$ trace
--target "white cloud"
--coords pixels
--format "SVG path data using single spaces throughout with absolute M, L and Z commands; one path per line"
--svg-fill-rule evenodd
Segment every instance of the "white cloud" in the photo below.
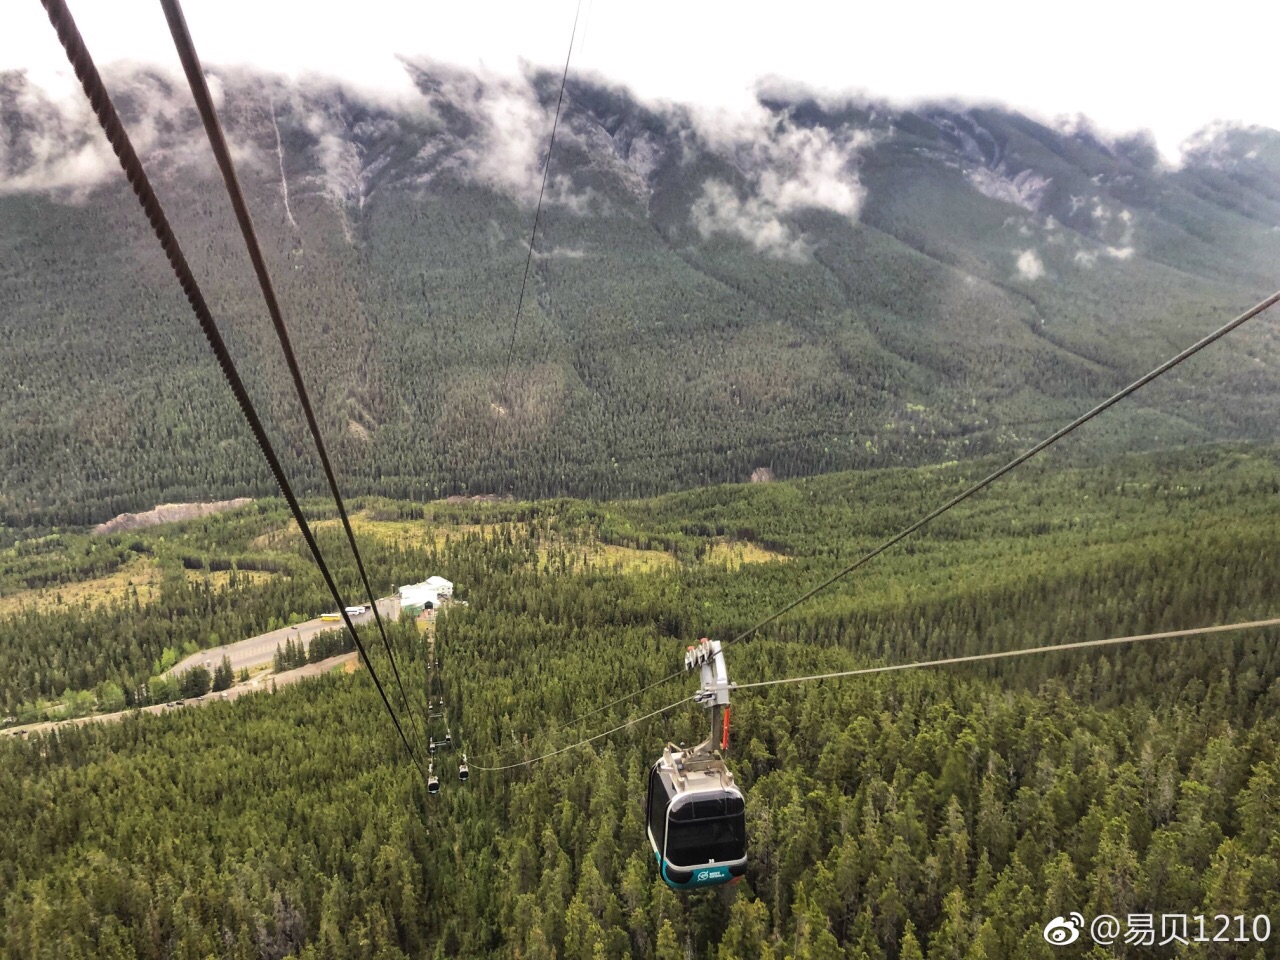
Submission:
M 0 194 L 27 192 L 51 192 L 63 200 L 81 202 L 92 188 L 120 170 L 119 164 L 84 96 L 55 98 L 20 74 L 0 75 L 0 104 L 18 121 L 0 126 L 0 170 L 6 174 L 0 182 Z M 122 105 L 141 104 L 145 107 L 126 124 L 133 146 L 152 165 L 168 162 L 187 164 L 196 161 L 195 136 L 204 137 L 192 110 L 188 116 L 167 80 L 151 72 L 104 70 L 104 78 L 121 113 L 132 112 Z
M 1280 107 L 1266 58 L 1239 57 L 1239 24 L 1249 22 L 1263 36 L 1277 24 L 1277 8 L 1250 0 L 1220 0 L 1210 17 L 1151 17 L 1146 5 L 1083 0 L 1072 9 L 1076 22 L 1107 25 L 1088 34 L 1091 56 L 1144 82 L 1117 83 L 1114 71 L 1051 70 L 1044 64 L 1069 62 L 1080 53 L 1081 32 L 1061 29 L 1054 8 L 1029 6 L 1022 0 L 991 0 L 978 15 L 970 4 L 843 5 L 797 0 L 779 17 L 774 6 L 751 0 L 734 5 L 653 0 L 648 3 L 595 4 L 580 20 L 573 69 L 596 69 L 647 97 L 725 105 L 743 102 L 756 78 L 772 74 L 803 81 L 834 96 L 848 96 L 852 82 L 899 105 L 952 97 L 974 102 L 1003 102 L 1046 119 L 1083 112 L 1107 131 L 1152 129 L 1164 153 L 1174 157 L 1183 138 L 1216 118 L 1280 126 Z M 393 54 L 424 55 L 462 65 L 515 72 L 520 60 L 554 68 L 562 66 L 575 7 L 569 0 L 546 3 L 425 4 L 408 0 L 365 0 L 357 12 L 338 13 L 318 5 L 305 17 L 297 4 L 238 0 L 186 0 L 185 13 L 207 65 L 245 64 L 293 74 L 324 70 L 353 83 L 386 87 L 405 84 Z M 100 65 L 121 59 L 173 63 L 173 50 L 164 23 L 148 0 L 79 4 L 74 14 Z M 41 7 L 33 3 L 10 3 L 0 35 L 0 68 L 26 66 L 65 71 L 66 64 Z
M 696 137 L 706 146 L 730 160 L 745 181 L 745 198 L 733 186 L 718 179 L 708 180 L 691 211 L 693 222 L 703 238 L 717 232 L 733 233 L 751 242 L 759 250 L 792 259 L 805 257 L 809 247 L 784 218 L 803 209 L 824 209 L 855 220 L 866 195 L 854 168 L 858 151 L 873 140 L 868 132 L 846 128 L 836 132 L 801 127 L 758 106 L 745 114 L 725 111 L 693 111 L 691 116 Z
M 341 204 L 352 202 L 360 205 L 363 200 L 363 187 L 360 155 L 354 143 L 347 139 L 340 120 L 327 114 L 321 110 L 309 110 L 302 119 L 303 126 L 317 141 L 316 153 L 324 171 L 322 182 L 325 191 Z
M 27 145 L 31 152 L 29 163 L 15 164 L 17 170 L 0 181 L 0 195 L 28 192 L 53 192 L 66 195 L 66 199 L 76 202 L 82 201 L 87 190 L 110 174 L 117 162 L 104 138 L 95 138 L 79 144 L 71 144 L 59 136 L 47 132 L 29 139 Z M 11 160 L 4 145 L 0 142 L 0 167 L 8 168 Z
M 311 137 L 319 170 L 305 179 L 340 207 L 363 205 L 376 172 L 387 156 L 366 156 L 364 144 L 395 138 L 400 125 L 426 123 L 437 128 L 421 154 L 434 169 L 481 182 L 530 206 L 537 200 L 554 110 L 540 103 L 529 75 L 470 74 L 448 67 L 401 64 L 400 69 L 417 78 L 430 77 L 426 90 L 385 92 L 356 88 L 318 75 L 292 80 L 235 69 L 209 79 L 215 100 L 224 101 L 227 87 L 237 91 L 236 112 L 228 134 L 236 160 L 260 164 L 274 176 L 279 167 L 275 138 L 284 127 L 302 128 Z M 80 92 L 55 98 L 20 75 L 0 76 L 0 103 L 31 123 L 14 135 L 1 121 L 0 168 L 9 173 L 0 184 L 0 193 L 57 191 L 64 199 L 77 199 L 118 170 L 118 164 Z M 150 170 L 165 165 L 213 169 L 208 144 L 182 78 L 129 68 L 106 73 L 108 86 L 125 116 L 129 136 Z M 597 211 L 605 200 L 591 191 L 574 192 L 572 181 L 560 175 L 547 183 L 547 203 L 563 205 L 579 215 Z M 259 123 L 270 138 L 259 151 L 234 139 L 234 128 Z M 558 136 L 572 136 L 562 123 Z M 353 122 L 359 112 L 370 118 Z
M 1082 267 L 1091 268 L 1096 264 L 1100 256 L 1105 256 L 1109 258 L 1122 261 L 1131 259 L 1135 254 L 1135 248 L 1131 246 L 1122 247 L 1110 246 L 1105 246 L 1098 250 L 1077 250 L 1073 256 L 1073 261 Z
M 692 214 L 694 224 L 704 239 L 717 232 L 735 234 L 747 240 L 758 250 L 789 259 L 799 260 L 807 256 L 807 249 L 802 240 L 778 218 L 778 209 L 756 195 L 742 201 L 729 185 L 717 180 L 711 180 L 704 184 L 703 193 L 693 205 Z
M 444 128 L 455 128 L 444 147 L 455 158 L 450 167 L 530 204 L 536 201 L 542 178 L 542 162 L 552 125 L 553 113 L 541 106 L 527 74 L 503 75 L 488 72 L 472 73 L 437 64 L 411 66 L 426 90 L 427 105 Z M 465 117 L 469 129 L 457 132 L 458 124 L 449 118 Z M 426 149 L 434 153 L 441 149 L 441 144 L 432 142 Z
M 1035 250 L 1026 250 L 1019 253 L 1016 263 L 1019 276 L 1027 280 L 1033 281 L 1043 277 L 1045 270 L 1042 260 Z
M 0 104 L 14 116 L 24 118 L 28 123 L 6 129 L 0 139 L 0 170 L 6 174 L 0 181 L 0 195 L 38 190 L 74 191 L 105 176 L 116 163 L 104 136 L 97 132 L 87 103 L 68 104 L 79 109 L 61 109 L 40 90 L 32 86 L 24 75 L 0 76 Z
M 470 168 L 478 177 L 527 201 L 536 200 L 536 193 L 542 182 L 541 155 L 545 152 L 552 120 L 537 101 L 529 83 L 520 84 L 508 83 L 482 86 L 473 102 L 476 109 L 473 115 L 480 123 L 482 134 L 462 152 Z
M 1129 260 L 1137 252 L 1134 244 L 1135 218 L 1131 210 L 1121 209 L 1118 213 L 1097 199 L 1091 212 L 1095 225 L 1095 237 L 1105 244 L 1101 253 L 1116 260 Z M 1098 255 L 1095 251 L 1086 265 L 1092 265 Z M 1077 262 L 1082 262 L 1077 254 Z
M 545 161 L 555 114 L 555 102 L 541 103 L 529 72 L 511 76 L 487 71 L 468 73 L 440 64 L 412 66 L 426 90 L 427 105 L 442 129 L 426 148 L 426 153 L 452 155 L 446 166 L 455 174 L 477 180 L 532 207 L 542 188 Z M 570 178 L 562 174 L 549 177 L 544 202 L 563 206 L 579 217 L 598 212 L 608 204 L 597 192 L 589 189 L 575 190 Z M 559 145 L 576 136 L 563 110 L 556 136 Z
M 538 259 L 582 259 L 589 255 L 584 249 L 571 247 L 556 247 L 548 250 L 539 250 L 535 248 L 534 256 Z

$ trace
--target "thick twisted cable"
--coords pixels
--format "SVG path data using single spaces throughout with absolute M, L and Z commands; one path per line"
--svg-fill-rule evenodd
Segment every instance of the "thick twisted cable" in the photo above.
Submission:
M 345 604 L 225 344 L 173 230 L 117 113 L 101 78 L 64 0 L 41 0 L 80 83 L 160 244 L 232 392 L 321 572 L 323 578 L 365 663 L 409 755 L 425 780 L 425 773 L 404 732 L 346 609 Z
M 403 702 L 421 747 L 422 730 L 405 689 L 392 647 L 371 585 L 318 423 L 305 385 L 244 195 L 206 79 L 180 4 L 179 0 L 161 0 L 171 33 L 225 185 L 263 296 L 321 464 L 350 546 Z

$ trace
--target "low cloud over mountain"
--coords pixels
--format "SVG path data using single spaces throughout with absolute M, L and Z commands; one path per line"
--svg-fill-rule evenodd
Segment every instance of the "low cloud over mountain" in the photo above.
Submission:
M 1079 118 L 1052 127 L 1004 110 L 942 103 L 904 109 L 772 84 L 741 114 L 639 101 L 620 88 L 571 76 L 547 181 L 538 239 L 510 374 L 503 372 L 559 87 L 558 74 L 480 75 L 420 60 L 405 64 L 414 92 L 382 96 L 318 77 L 302 84 L 236 70 L 214 76 L 223 120 L 330 430 L 361 457 L 373 457 L 386 491 L 644 492 L 702 479 L 743 479 L 763 463 L 777 474 L 963 456 L 1015 445 L 1204 333 L 1209 323 L 1271 290 L 1280 257 L 1280 133 L 1226 126 L 1204 131 L 1176 169 L 1160 163 L 1148 137 L 1104 138 Z M 164 448 L 174 467 L 158 498 L 183 501 L 252 491 L 209 464 L 253 464 L 182 304 L 85 105 L 51 100 L 18 73 L 0 76 L 0 237 L 10 269 L 0 280 L 9 360 L 22 374 L 0 385 L 1 511 L 23 517 L 26 492 L 50 482 L 68 504 L 85 489 L 127 489 L 139 449 Z M 225 199 L 184 84 L 152 71 L 111 72 L 107 82 L 193 261 L 270 409 L 287 425 L 295 419 Z M 1280 397 L 1275 324 L 1264 319 L 1135 406 L 1116 444 L 1270 434 Z M 201 427 L 150 427 L 153 406 L 186 376 L 204 395 Z M 66 371 L 92 365 L 97 377 L 66 383 Z M 110 513 L 142 507 L 120 492 Z

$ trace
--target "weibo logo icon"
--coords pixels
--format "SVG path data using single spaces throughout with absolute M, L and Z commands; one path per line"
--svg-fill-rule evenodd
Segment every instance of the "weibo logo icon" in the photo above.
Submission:
M 1048 923 L 1043 932 L 1043 936 L 1046 942 L 1055 946 L 1065 946 L 1074 943 L 1079 937 L 1084 924 L 1084 918 L 1080 913 L 1072 912 L 1068 918 L 1060 917 L 1055 918 Z

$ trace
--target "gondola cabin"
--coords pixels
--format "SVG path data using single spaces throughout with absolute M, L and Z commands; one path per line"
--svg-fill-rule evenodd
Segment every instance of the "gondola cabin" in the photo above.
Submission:
M 744 799 L 722 759 L 717 756 L 690 756 L 669 746 L 650 770 L 647 799 L 648 835 L 663 881 L 676 890 L 729 883 L 746 871 L 747 848 Z

